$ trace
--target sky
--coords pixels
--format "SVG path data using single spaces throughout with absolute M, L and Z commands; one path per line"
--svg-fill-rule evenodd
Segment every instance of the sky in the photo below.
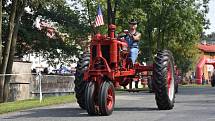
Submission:
M 206 34 L 211 34 L 209 33 L 215 32 L 215 0 L 210 0 L 209 5 L 209 12 L 207 16 L 207 17 L 210 21 L 211 25 L 209 26 L 210 28 L 211 29 L 205 30 Z

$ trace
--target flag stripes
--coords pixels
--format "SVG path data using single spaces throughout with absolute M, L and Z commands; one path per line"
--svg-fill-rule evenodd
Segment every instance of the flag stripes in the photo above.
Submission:
M 100 7 L 100 3 L 98 6 L 98 8 L 97 15 L 95 21 L 95 27 L 102 26 L 100 25 L 104 25 L 103 17 L 102 12 Z

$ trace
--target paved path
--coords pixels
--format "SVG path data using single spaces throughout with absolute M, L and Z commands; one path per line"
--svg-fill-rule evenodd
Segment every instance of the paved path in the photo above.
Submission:
M 161 111 L 157 110 L 157 106 L 156 106 L 153 93 L 142 92 L 140 93 L 126 93 L 128 92 L 117 94 L 115 110 L 111 116 L 88 116 L 85 110 L 81 110 L 78 105 L 74 103 L 62 105 L 52 106 L 23 111 L 1 115 L 0 116 L 0 121 L 215 121 L 215 88 L 208 87 L 200 88 L 180 88 L 179 92 L 176 96 L 176 101 L 175 106 L 173 110 L 165 111 Z

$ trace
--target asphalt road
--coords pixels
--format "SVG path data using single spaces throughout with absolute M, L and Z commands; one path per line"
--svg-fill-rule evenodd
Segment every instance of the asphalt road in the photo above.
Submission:
M 200 88 L 179 88 L 179 92 L 176 96 L 176 101 L 175 106 L 173 110 L 166 111 L 162 111 L 158 110 L 154 98 L 154 94 L 145 92 L 134 93 L 130 93 L 126 92 L 117 94 L 115 108 L 113 114 L 110 116 L 88 116 L 85 110 L 81 110 L 76 103 L 67 104 L 47 107 L 40 108 L 29 110 L 12 113 L 0 115 L 0 121 L 215 121 L 215 88 L 208 87 Z

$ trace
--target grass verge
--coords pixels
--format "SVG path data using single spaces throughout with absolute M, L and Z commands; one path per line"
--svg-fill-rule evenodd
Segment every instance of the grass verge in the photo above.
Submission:
M 209 84 L 202 85 L 196 84 L 189 84 L 185 85 L 179 85 L 182 87 L 211 87 L 211 85 Z
M 39 99 L 32 99 L 19 101 L 4 103 L 0 103 L 0 114 L 11 112 L 12 112 L 28 109 L 39 107 L 48 106 L 58 104 L 70 103 L 75 101 L 75 96 L 73 95 L 66 95 L 66 96 L 50 97 L 46 97 L 42 99 L 44 100 L 40 103 Z

